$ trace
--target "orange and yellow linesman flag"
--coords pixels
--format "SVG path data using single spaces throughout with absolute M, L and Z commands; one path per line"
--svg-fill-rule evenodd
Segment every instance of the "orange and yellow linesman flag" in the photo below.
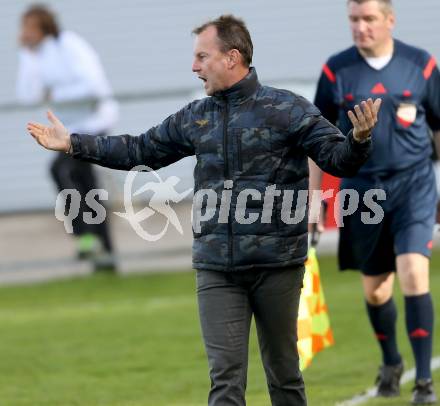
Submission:
M 319 266 L 316 255 L 316 250 L 313 246 L 309 249 L 308 258 L 305 264 L 305 272 L 302 292 L 301 293 L 298 316 L 298 341 L 297 345 L 300 358 L 300 369 L 303 370 L 310 364 L 314 355 L 334 343 L 333 334 L 330 325 L 329 317 L 320 278 Z

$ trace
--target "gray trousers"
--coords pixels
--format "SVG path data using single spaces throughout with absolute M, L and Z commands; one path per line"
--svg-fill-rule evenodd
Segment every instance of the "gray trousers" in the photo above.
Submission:
M 242 406 L 246 404 L 245 395 L 247 380 L 248 346 L 252 314 L 255 320 L 262 361 L 266 375 L 269 392 L 273 406 L 303 406 L 307 404 L 302 376 L 299 370 L 299 359 L 297 349 L 297 325 L 298 307 L 304 272 L 304 266 L 293 268 L 253 270 L 232 273 L 202 270 L 197 270 L 197 291 L 200 321 L 210 370 L 211 385 L 208 406 Z

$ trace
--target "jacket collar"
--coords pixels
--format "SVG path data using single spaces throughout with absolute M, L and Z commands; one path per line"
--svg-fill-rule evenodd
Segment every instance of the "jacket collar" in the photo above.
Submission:
M 213 97 L 215 101 L 221 104 L 225 103 L 225 102 L 233 104 L 240 104 L 248 99 L 256 92 L 260 85 L 257 74 L 255 68 L 251 67 L 248 74 L 241 80 L 229 88 L 221 91 L 215 92 L 212 97 Z

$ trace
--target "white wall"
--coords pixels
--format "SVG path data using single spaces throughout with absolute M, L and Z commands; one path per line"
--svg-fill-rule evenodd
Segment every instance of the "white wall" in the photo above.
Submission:
M 345 0 L 283 0 L 270 2 L 262 0 L 224 0 L 220 2 L 196 0 L 168 0 L 160 2 L 149 0 L 96 0 L 92 2 L 83 0 L 53 0 L 47 2 L 59 15 L 63 27 L 74 30 L 85 37 L 98 51 L 117 94 L 147 94 L 163 91 L 175 93 L 175 97 L 145 99 L 137 102 L 123 102 L 122 107 L 122 118 L 114 133 L 139 133 L 158 122 L 187 102 L 200 90 L 200 84 L 191 71 L 192 47 L 191 29 L 209 18 L 231 12 L 245 19 L 252 34 L 255 48 L 254 64 L 263 82 L 290 88 L 312 98 L 315 82 L 323 63 L 329 55 L 351 44 L 345 13 Z M 26 122 L 31 119 L 44 120 L 43 110 L 16 110 L 9 105 L 14 102 L 14 86 L 16 66 L 16 40 L 19 17 L 30 1 L 2 0 L 0 7 L 0 23 L 2 34 L 0 44 L 0 118 L 3 130 L 0 139 L 0 212 L 39 208 L 53 208 L 55 197 L 54 188 L 48 176 L 48 164 L 52 155 L 38 147 L 25 132 Z M 440 25 L 438 21 L 440 14 L 440 2 L 436 0 L 417 2 L 410 0 L 395 0 L 398 24 L 395 37 L 427 49 L 440 59 Z M 105 184 L 111 184 L 115 195 L 121 192 L 122 173 L 104 171 Z M 192 162 L 187 161 L 165 172 L 184 174 L 184 189 L 190 183 Z M 182 89 L 188 92 L 177 93 Z

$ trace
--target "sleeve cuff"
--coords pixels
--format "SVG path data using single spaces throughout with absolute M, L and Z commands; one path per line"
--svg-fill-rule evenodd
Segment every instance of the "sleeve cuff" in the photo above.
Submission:
M 371 133 L 369 137 L 362 141 L 358 141 L 354 138 L 353 133 L 353 129 L 352 131 L 351 129 L 347 135 L 348 139 L 349 137 L 350 143 L 354 148 L 369 149 L 371 146 L 372 140 L 372 138 Z
M 74 157 L 76 157 L 80 155 L 81 151 L 81 135 L 76 133 L 72 133 L 70 136 L 71 142 L 71 147 L 69 151 L 69 154 Z

